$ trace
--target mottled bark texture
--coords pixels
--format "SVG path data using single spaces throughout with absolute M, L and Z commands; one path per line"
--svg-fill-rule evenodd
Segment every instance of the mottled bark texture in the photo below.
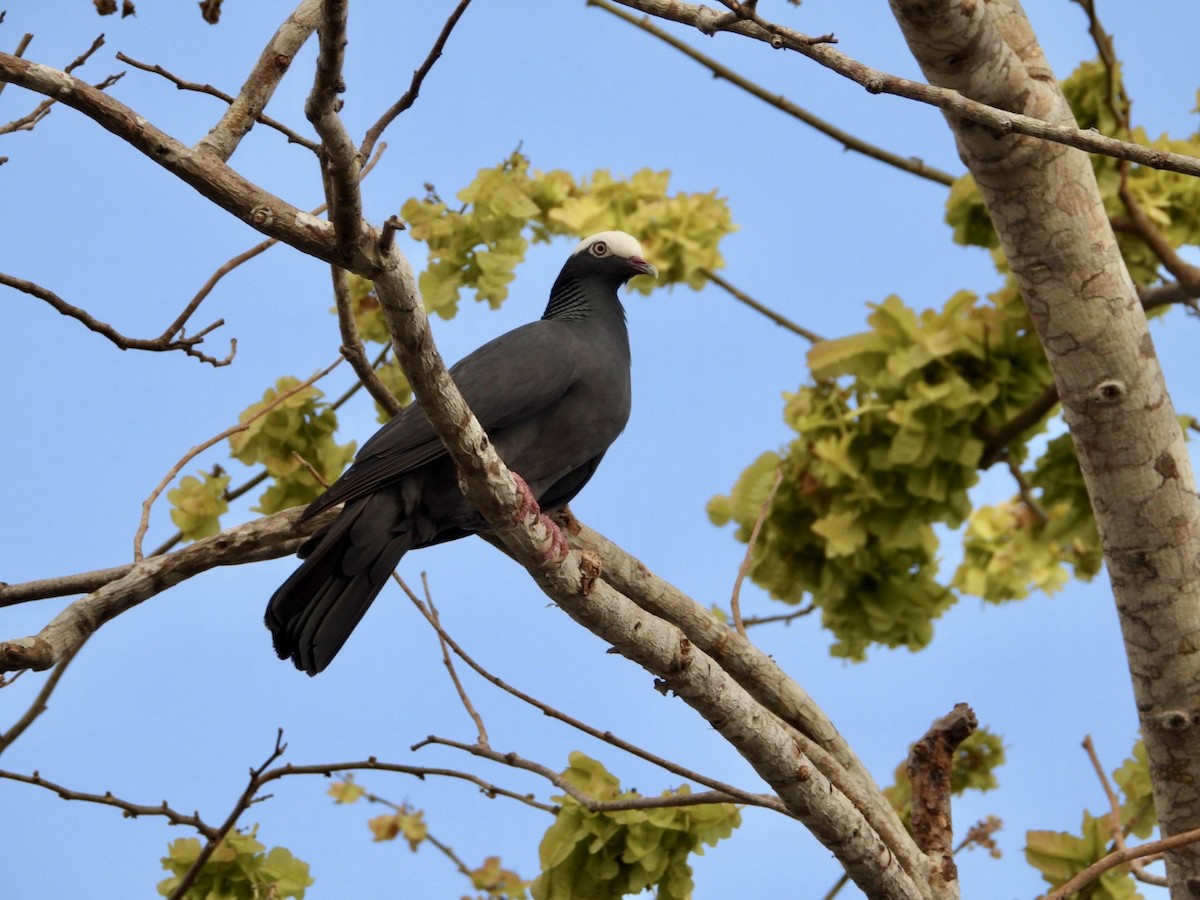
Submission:
M 1094 508 L 1120 618 L 1164 836 L 1200 826 L 1200 558 L 1200 506 L 1185 445 L 1138 298 L 1117 248 L 1086 153 L 1026 136 L 1000 134 L 948 114 L 961 157 L 976 179 L 1049 360 Z M 1072 116 L 1017 0 L 890 0 L 911 49 L 929 80 L 982 102 L 1058 124 L 1074 125 Z M 1200 897 L 1200 847 L 1192 845 L 1167 854 L 1172 898 Z

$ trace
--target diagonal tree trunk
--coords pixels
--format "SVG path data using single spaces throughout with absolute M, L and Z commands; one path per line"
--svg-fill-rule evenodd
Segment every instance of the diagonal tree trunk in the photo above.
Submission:
M 1192 470 L 1138 298 L 1117 247 L 1086 153 L 1021 135 L 1004 135 L 948 114 L 961 156 L 976 180 L 1049 359 L 1093 505 L 1120 617 L 1163 835 L 1172 835 L 1200 825 L 1200 513 Z M 991 105 L 1059 124 L 1074 125 L 1072 115 L 1017 0 L 890 0 L 911 49 L 930 82 Z M 1172 898 L 1200 897 L 1200 847 L 1195 844 L 1167 854 Z

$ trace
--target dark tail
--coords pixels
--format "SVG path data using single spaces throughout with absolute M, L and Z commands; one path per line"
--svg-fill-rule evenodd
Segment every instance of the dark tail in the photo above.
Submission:
M 291 659 L 295 666 L 311 676 L 325 669 L 342 647 L 414 540 L 408 530 L 395 530 L 402 516 L 397 515 L 395 499 L 384 494 L 376 494 L 350 502 L 336 520 L 301 548 L 302 565 L 275 591 L 268 604 L 264 620 L 273 637 L 275 650 L 281 659 Z

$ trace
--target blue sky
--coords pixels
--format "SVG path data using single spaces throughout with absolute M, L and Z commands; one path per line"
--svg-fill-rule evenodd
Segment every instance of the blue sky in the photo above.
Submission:
M 447 197 L 518 146 L 542 169 L 671 169 L 673 190 L 721 192 L 740 228 L 722 244 L 729 281 L 827 337 L 862 330 L 867 305 L 895 292 L 916 308 L 939 305 L 960 287 L 986 293 L 998 284 L 985 253 L 953 246 L 942 218 L 945 189 L 856 155 L 731 87 L 658 42 L 585 5 L 475 0 L 413 107 L 386 134 L 389 149 L 364 189 L 366 215 L 379 222 L 431 182 Z M 328 672 L 309 680 L 274 658 L 261 618 L 266 599 L 295 563 L 289 559 L 209 572 L 168 591 L 105 626 L 71 667 L 45 714 L 3 758 L 3 767 L 150 805 L 164 800 L 219 823 L 282 726 L 294 764 L 366 758 L 473 770 L 512 790 L 555 793 L 542 782 L 445 748 L 407 749 L 430 733 L 469 742 L 474 732 L 443 671 L 435 637 L 399 592 L 386 592 Z M 129 561 L 142 500 L 184 451 L 225 428 L 281 374 L 305 377 L 335 359 L 339 342 L 324 266 L 279 246 L 222 281 L 195 321 L 227 320 L 210 340 L 213 353 L 237 336 L 236 362 L 218 371 L 181 356 L 123 352 L 27 296 L 6 290 L 0 310 L 5 538 L 0 548 L 0 580 L 13 583 Z M 1102 580 L 998 608 L 967 598 L 937 622 L 934 644 L 921 654 L 877 649 L 863 666 L 833 660 L 815 618 L 753 635 L 820 702 L 884 784 L 910 742 L 957 701 L 968 701 L 1009 750 L 999 791 L 960 799 L 953 810 L 960 831 L 990 812 L 1004 819 L 999 862 L 975 852 L 959 859 L 967 897 L 1033 897 L 1043 883 L 1020 857 L 1026 828 L 1077 830 L 1082 811 L 1106 808 L 1079 742 L 1090 732 L 1110 770 L 1128 754 L 1137 728 L 1111 594 Z M 780 396 L 805 380 L 805 343 L 714 290 L 675 289 L 627 299 L 634 356 L 634 416 L 574 510 L 703 604 L 726 603 L 745 547 L 708 523 L 703 506 L 760 453 L 788 441 Z M 157 335 L 218 265 L 261 238 L 74 111 L 58 107 L 34 131 L 0 138 L 0 197 L 7 215 L 0 270 L 39 283 L 132 336 Z M 412 584 L 425 571 L 447 629 L 491 671 L 569 713 L 709 775 L 755 790 L 762 785 L 738 755 L 680 701 L 654 692 L 650 676 L 560 615 L 509 560 L 471 539 L 409 555 L 400 571 Z M 140 4 L 136 19 L 98 19 L 83 0 L 10 4 L 0 44 L 10 50 L 25 31 L 36 34 L 26 57 L 61 67 L 105 30 L 109 41 L 80 74 L 93 81 L 121 68 L 115 50 L 234 93 L 290 4 L 227 4 L 220 26 L 202 24 L 193 5 Z M 122 897 L 151 895 L 166 844 L 184 831 L 0 781 L 0 857 L 11 897 Z M 401 897 L 459 897 L 469 886 L 434 850 L 370 843 L 367 806 L 333 807 L 321 779 L 285 779 L 241 821 L 313 864 L 312 899 L 386 890 Z M 712 55 L 858 136 L 956 173 L 962 170 L 940 112 L 895 98 L 869 95 L 817 65 L 726 34 L 706 39 L 675 29 Z M 1194 4 L 1101 8 L 1123 60 L 1135 118 L 1153 134 L 1195 132 Z M 695 862 L 698 898 L 824 894 L 841 869 L 796 822 L 753 810 L 733 837 Z M 536 845 L 549 817 L 462 784 L 364 774 L 369 791 L 425 809 L 430 831 L 474 866 L 493 853 L 526 876 L 536 874 Z M 453 4 L 369 4 L 352 9 L 344 117 L 358 136 L 405 87 Z M 597 744 L 467 677 L 494 744 L 560 769 L 573 748 L 598 757 L 626 784 L 654 794 L 679 780 Z M 891 73 L 919 78 L 885 3 L 810 1 L 770 10 L 807 34 L 837 33 L 843 52 Z M 456 319 L 433 324 L 447 361 L 541 312 L 550 282 L 573 243 L 533 247 L 502 310 L 466 301 Z M 220 102 L 132 70 L 111 93 L 187 144 L 199 139 L 223 111 Z M 322 202 L 312 155 L 257 127 L 231 160 L 245 175 L 304 209 Z M 1081 10 L 1062 0 L 1030 5 L 1035 28 L 1060 77 L 1093 53 Z M 1200 413 L 1200 386 L 1191 368 L 1194 323 L 1178 314 L 1151 329 L 1179 410 Z M 301 130 L 315 44 L 306 47 L 268 111 Z M 0 609 L 3 638 L 36 633 L 70 598 Z M 29 674 L 0 694 L 0 729 L 19 717 L 45 677 Z M 376 427 L 374 408 L 363 398 L 341 411 L 341 439 L 364 441 Z M 0 122 L 28 112 L 36 100 L 13 86 L 0 95 Z M 1013 486 L 989 473 L 978 489 L 990 501 L 1009 496 Z M 148 547 L 174 531 L 161 503 L 152 517 Z M 755 587 L 742 592 L 751 612 L 778 611 Z M 217 447 L 200 461 L 251 474 Z M 334 397 L 351 382 L 344 366 L 322 385 Z M 243 502 L 228 523 L 254 516 Z M 402 236 L 416 266 L 425 256 Z M 947 572 L 958 553 L 943 547 Z

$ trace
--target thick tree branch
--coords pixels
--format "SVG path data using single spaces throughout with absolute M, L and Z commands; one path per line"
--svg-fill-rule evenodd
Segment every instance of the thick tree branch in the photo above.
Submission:
M 911 81 L 865 65 L 828 45 L 791 29 L 764 21 L 746 3 L 740 6 L 748 14 L 721 13 L 711 8 L 678 0 L 615 0 L 622 5 L 648 14 L 694 27 L 706 34 L 727 31 L 767 43 L 776 49 L 793 50 L 864 87 L 869 92 L 890 94 L 941 108 L 944 112 L 970 120 L 996 136 L 1022 134 L 1161 169 L 1200 176 L 1200 159 L 1150 148 L 1031 116 L 1006 111 L 1000 107 L 966 97 L 956 89 Z
M 0 642 L 0 673 L 25 669 L 44 670 L 54 665 L 109 620 L 174 585 L 211 568 L 276 558 L 294 553 L 303 539 L 334 517 L 333 510 L 300 523 L 303 508 L 294 508 L 246 523 L 197 542 L 172 554 L 147 558 L 130 568 L 124 575 L 106 583 L 87 596 L 68 605 L 36 635 Z
M 320 0 L 301 0 L 300 4 L 280 27 L 265 48 L 238 95 L 218 122 L 194 149 L 198 154 L 223 162 L 228 161 L 243 138 L 262 114 L 296 54 L 316 29 L 320 14 Z
M 333 225 L 338 252 L 348 256 L 350 249 L 360 244 L 360 229 L 365 227 L 362 217 L 362 203 L 359 188 L 361 161 L 356 149 L 338 114 L 341 103 L 338 95 L 345 90 L 342 72 L 346 42 L 347 0 L 323 0 L 321 21 L 318 27 L 319 50 L 313 86 L 305 106 L 306 115 L 322 139 L 322 174 L 330 220 Z
M 1200 757 L 1196 752 L 1197 718 L 1190 712 L 1200 707 L 1200 663 L 1189 650 L 1200 638 L 1200 513 L 1190 459 L 1165 383 L 1140 302 L 1123 261 L 1088 157 L 1045 142 L 979 127 L 976 120 L 947 113 L 960 153 L 974 176 L 1049 361 L 1093 507 L 1125 641 L 1134 693 L 1149 761 L 1160 827 L 1168 835 L 1200 827 Z M 976 4 L 955 0 L 891 0 L 894 13 L 927 79 L 996 107 L 1027 111 L 1068 131 L 1074 118 L 1016 0 Z M 1173 894 L 1200 891 L 1200 849 L 1191 844 L 1166 855 Z
M 87 116 L 175 175 L 202 195 L 261 233 L 279 239 L 303 253 L 337 264 L 368 277 L 378 268 L 378 259 L 369 240 L 353 246 L 365 251 L 367 255 L 351 253 L 346 259 L 335 245 L 333 226 L 291 205 L 254 184 L 216 158 L 191 150 L 132 110 L 101 91 L 63 72 L 0 52 L 0 79 L 53 98 Z

